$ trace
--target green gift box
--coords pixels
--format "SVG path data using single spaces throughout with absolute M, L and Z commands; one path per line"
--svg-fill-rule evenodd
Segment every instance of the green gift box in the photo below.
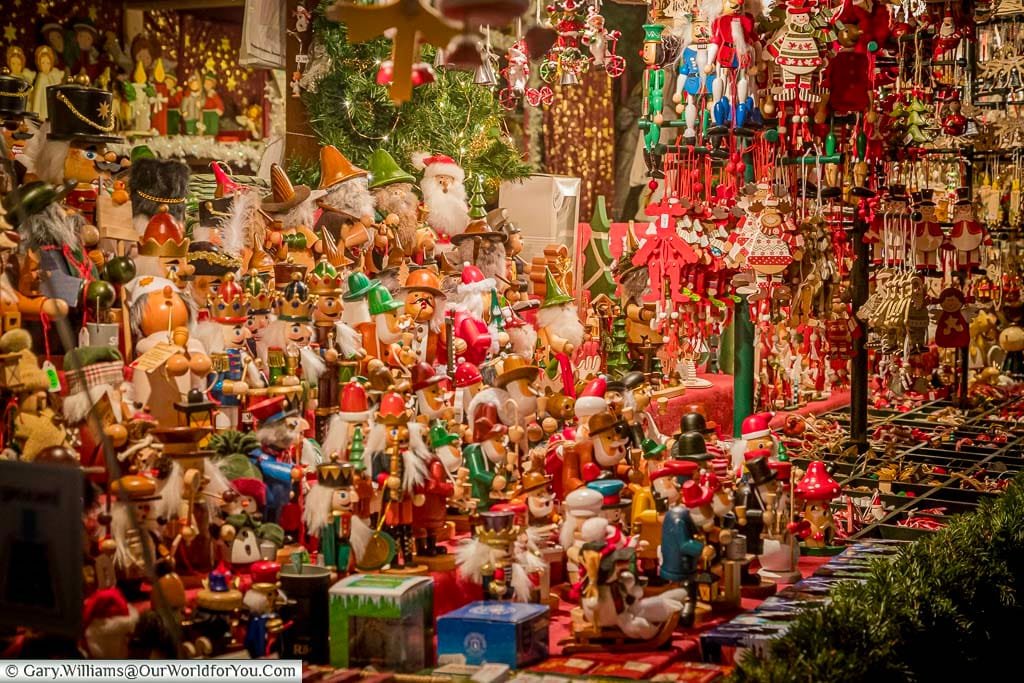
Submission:
M 402 576 L 382 574 L 356 574 L 343 579 L 330 588 L 330 635 L 331 665 L 337 668 L 362 668 L 368 666 L 405 673 L 415 672 L 431 666 L 433 662 L 433 579 L 425 576 Z

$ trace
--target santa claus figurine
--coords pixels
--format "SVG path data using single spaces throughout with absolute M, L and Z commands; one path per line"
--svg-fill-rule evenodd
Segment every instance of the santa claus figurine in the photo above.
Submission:
M 446 305 L 453 318 L 454 343 L 456 354 L 477 365 L 482 364 L 491 352 L 497 351 L 497 340 L 492 335 L 485 320 L 485 296 L 487 301 L 495 287 L 495 280 L 484 277 L 478 267 L 466 263 L 462 271 L 461 282 L 457 288 L 457 293 Z M 446 343 L 441 351 L 447 356 Z
M 731 448 L 733 468 L 738 468 L 749 458 L 748 454 L 757 452 L 767 458 L 775 453 L 775 442 L 770 430 L 769 425 L 774 415 L 773 413 L 764 412 L 751 415 L 744 419 L 741 426 L 741 438 L 734 440 Z
M 443 252 L 451 249 L 450 237 L 464 232 L 469 222 L 469 210 L 464 182 L 465 174 L 462 168 L 450 157 L 441 154 L 429 155 L 425 153 L 417 153 L 412 156 L 414 166 L 423 172 L 420 187 L 423 198 L 423 203 L 428 212 L 426 219 L 428 225 L 434 230 L 438 237 L 438 249 Z
M 83 606 L 84 648 L 89 657 L 100 659 L 124 659 L 128 657 L 130 640 L 138 619 L 138 613 L 127 601 L 121 591 L 112 587 L 99 590 L 87 598 Z

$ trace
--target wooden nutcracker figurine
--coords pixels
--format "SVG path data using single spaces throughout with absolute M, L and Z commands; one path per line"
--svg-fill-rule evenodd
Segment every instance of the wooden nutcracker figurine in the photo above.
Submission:
M 446 525 L 448 501 L 455 492 L 454 480 L 451 472 L 445 462 L 436 454 L 432 453 L 426 463 L 427 471 L 423 481 L 416 491 L 417 501 L 413 526 L 416 540 L 416 554 L 420 557 L 434 557 L 446 555 L 448 550 L 438 544 L 439 535 Z M 443 431 L 443 426 L 438 425 L 442 431 L 430 430 L 431 447 L 435 449 L 450 445 L 458 440 L 457 436 Z
M 711 21 L 711 36 L 708 52 L 708 64 L 705 68 L 706 73 L 718 72 L 713 88 L 714 108 L 714 119 L 717 127 L 724 128 L 730 123 L 741 129 L 752 110 L 752 99 L 749 89 L 748 72 L 756 67 L 757 52 L 759 43 L 754 17 L 747 7 L 748 0 L 722 0 L 720 7 L 712 9 L 718 12 L 709 12 L 708 17 Z
M 382 396 L 376 416 L 376 424 L 370 434 L 366 447 L 371 459 L 371 474 L 384 494 L 384 524 L 388 532 L 396 540 L 396 555 L 392 565 L 396 569 L 415 570 L 413 524 L 416 512 L 415 503 L 421 494 L 416 492 L 424 483 L 428 474 L 428 464 L 433 457 L 424 440 L 424 427 L 413 419 L 413 412 L 407 408 L 403 396 L 395 392 L 387 392 Z
M 662 41 L 664 26 L 659 24 L 647 24 L 643 26 L 644 36 L 642 54 L 645 66 L 644 86 L 645 90 L 644 119 L 640 125 L 647 127 L 644 136 L 644 158 L 649 174 L 653 179 L 663 177 L 659 160 L 657 156 L 657 147 L 660 143 L 664 101 L 666 51 Z
M 505 497 L 505 490 L 509 480 L 507 467 L 507 427 L 499 421 L 497 407 L 489 403 L 483 403 L 476 410 L 473 420 L 472 443 L 464 445 L 463 454 L 465 466 L 468 470 L 472 489 L 472 497 L 477 500 L 477 509 L 488 510 L 493 503 Z
M 354 469 L 351 463 L 330 461 L 317 467 L 317 480 L 306 495 L 304 502 L 303 519 L 308 531 L 319 540 L 319 553 L 324 559 L 327 566 L 336 568 L 340 574 L 348 573 L 357 565 L 372 533 L 365 521 L 356 514 L 355 506 L 359 501 L 354 482 Z
M 697 588 L 695 579 L 699 561 L 705 545 L 696 538 L 698 531 L 683 501 L 681 492 L 684 485 L 694 483 L 679 484 L 681 477 L 692 476 L 694 468 L 687 463 L 669 460 L 659 469 L 651 474 L 652 482 L 666 479 L 666 484 L 662 487 L 667 508 L 662 517 L 660 545 L 661 564 L 659 574 L 664 581 L 677 584 L 684 589 L 686 598 L 680 617 L 680 623 L 687 627 L 693 626 L 696 614 Z

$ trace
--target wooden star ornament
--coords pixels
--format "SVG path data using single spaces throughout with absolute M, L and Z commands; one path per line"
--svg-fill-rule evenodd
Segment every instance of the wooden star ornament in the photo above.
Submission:
M 425 43 L 443 49 L 461 30 L 461 26 L 446 20 L 424 0 L 400 0 L 384 5 L 357 6 L 343 0 L 338 0 L 326 10 L 326 17 L 332 21 L 345 23 L 348 29 L 348 39 L 355 43 L 361 43 L 382 35 L 390 29 L 394 29 L 392 56 L 394 67 L 389 93 L 393 102 L 400 104 L 411 99 L 413 64 L 418 60 L 420 46 Z

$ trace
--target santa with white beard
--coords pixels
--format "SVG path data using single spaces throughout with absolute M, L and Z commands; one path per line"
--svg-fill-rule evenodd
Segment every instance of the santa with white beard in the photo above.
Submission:
M 438 236 L 437 250 L 442 253 L 451 249 L 450 237 L 464 232 L 469 222 L 469 210 L 465 185 L 465 172 L 452 158 L 441 154 L 430 155 L 420 152 L 412 155 L 412 160 L 415 167 L 423 172 L 420 187 L 424 205 L 428 210 L 426 221 Z
M 130 640 L 138 619 L 138 612 L 127 601 L 121 591 L 114 587 L 97 590 L 83 604 L 84 648 L 90 658 L 122 659 L 128 657 Z

